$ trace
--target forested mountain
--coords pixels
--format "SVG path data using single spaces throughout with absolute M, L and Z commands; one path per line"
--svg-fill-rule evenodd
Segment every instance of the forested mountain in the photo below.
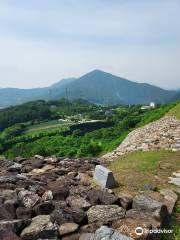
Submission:
M 113 75 L 99 70 L 95 70 L 91 72 L 86 74 L 79 78 L 74 78 L 64 79 L 49 87 L 44 88 L 26 89 L 20 89 L 10 88 L 0 89 L 0 107 L 6 107 L 11 105 L 15 105 L 34 100 L 56 100 L 62 98 L 67 98 L 71 100 L 80 98 L 85 99 L 94 103 L 103 104 L 140 104 L 149 103 L 150 101 L 154 101 L 158 103 L 163 103 L 176 100 L 180 98 L 179 94 L 175 91 L 169 91 L 149 84 L 143 83 L 138 83 L 119 77 Z

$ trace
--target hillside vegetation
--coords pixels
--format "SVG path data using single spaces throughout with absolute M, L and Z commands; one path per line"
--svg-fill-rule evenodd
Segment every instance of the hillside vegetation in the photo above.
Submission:
M 175 104 L 170 104 L 159 106 L 155 109 L 141 110 L 141 106 L 123 106 L 119 105 L 113 106 L 99 106 L 89 103 L 86 101 L 78 100 L 71 102 L 64 100 L 46 102 L 42 101 L 33 102 L 10 108 L 1 110 L 0 113 L 1 128 L 2 130 L 0 136 L 0 154 L 9 157 L 23 156 L 28 157 L 37 154 L 46 156 L 50 155 L 63 156 L 74 156 L 78 157 L 83 156 L 99 156 L 114 149 L 122 142 L 129 132 L 138 127 L 158 119 L 168 112 Z M 100 121 L 98 122 L 82 123 L 80 124 L 77 122 L 88 121 L 92 120 Z M 65 122 L 57 121 L 64 118 Z
M 175 106 L 171 109 L 170 110 L 167 114 L 168 115 L 174 116 L 178 119 L 180 119 L 180 102 L 179 102 L 175 105 L 177 106 Z

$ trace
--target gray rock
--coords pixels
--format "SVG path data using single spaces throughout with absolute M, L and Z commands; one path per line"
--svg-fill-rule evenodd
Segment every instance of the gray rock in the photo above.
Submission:
M 154 191 L 156 190 L 156 186 L 154 186 L 154 185 L 150 183 L 146 183 L 145 185 L 144 183 L 143 190 L 147 190 Z
M 27 190 L 23 191 L 20 191 L 18 194 L 19 199 L 23 202 L 24 206 L 30 208 L 36 205 L 36 202 L 37 204 L 40 200 L 40 197 L 36 194 L 29 191 L 25 191 Z
M 169 214 L 168 213 L 167 206 L 164 205 L 164 203 L 158 201 L 153 199 L 150 197 L 143 195 L 137 195 L 133 200 L 133 209 L 137 209 L 143 211 L 145 211 L 151 213 L 152 216 L 159 221 L 163 221 L 168 218 Z
M 92 240 L 131 240 L 133 239 L 117 232 L 114 229 L 110 228 L 106 227 L 108 226 L 101 226 L 96 232 L 94 238 L 93 236 Z
M 113 194 L 110 193 L 104 190 L 103 191 L 98 189 L 90 189 L 92 190 L 88 191 L 87 195 L 87 199 L 89 200 L 92 205 L 101 205 L 99 204 L 106 205 L 119 204 L 119 198 Z
M 112 171 L 111 171 L 108 169 L 100 165 L 97 165 L 95 169 L 94 178 L 93 178 L 95 182 L 99 185 L 104 188 L 113 188 L 117 186 L 117 183 L 114 178 Z
M 93 206 L 87 211 L 88 221 L 90 223 L 94 223 L 98 222 L 103 224 L 107 224 L 114 221 L 125 217 L 125 210 L 117 205 L 95 205 L 97 206 Z
M 161 208 L 162 207 L 162 203 L 159 202 L 155 200 L 150 197 L 143 195 L 138 195 L 134 197 L 133 202 L 133 208 L 139 209 L 147 211 L 154 211 Z
M 19 163 L 15 163 L 9 167 L 8 170 L 13 170 L 11 171 L 15 170 L 19 170 L 17 171 L 21 170 L 22 166 L 23 165 Z
M 71 209 L 67 208 L 63 209 L 59 208 L 60 209 L 56 209 L 51 213 L 50 218 L 51 216 L 51 221 L 54 223 L 58 223 L 56 224 L 60 225 L 67 222 L 73 222 L 73 218 Z
M 177 194 L 170 189 L 161 189 L 160 192 L 164 197 L 165 201 L 167 202 L 167 206 L 169 214 L 171 214 L 173 211 L 175 205 L 178 198 Z
M 177 186 L 180 186 L 180 177 L 169 177 L 169 181 L 170 179 L 169 183 L 171 183 Z
M 27 180 L 27 177 L 25 175 L 21 174 L 18 174 L 9 176 L 8 175 L 6 176 L 0 176 L 0 183 L 15 183 L 19 180 Z

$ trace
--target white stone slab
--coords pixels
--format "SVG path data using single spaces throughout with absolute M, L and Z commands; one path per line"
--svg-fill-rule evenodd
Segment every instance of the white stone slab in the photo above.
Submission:
M 94 178 L 93 178 L 95 182 L 99 185 L 104 188 L 113 188 L 118 185 L 117 184 L 114 178 L 112 171 L 111 171 L 103 166 L 99 165 L 97 165 L 95 169 L 94 176 Z

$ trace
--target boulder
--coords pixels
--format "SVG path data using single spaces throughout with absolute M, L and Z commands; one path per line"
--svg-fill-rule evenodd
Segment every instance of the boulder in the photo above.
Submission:
M 42 202 L 38 204 L 34 207 L 34 211 L 36 214 L 37 215 L 49 215 L 54 209 L 54 204 L 50 201 L 46 201 L 48 202 Z
M 9 208 L 11 209 L 6 208 L 4 204 L 0 205 L 0 220 L 11 220 L 15 218 L 15 212 L 14 214 L 15 209 L 13 208 L 14 209 Z
M 39 198 L 38 194 L 35 194 L 29 191 L 25 190 L 26 191 L 20 191 L 18 194 L 19 199 L 23 202 L 24 206 L 30 208 L 34 206 L 40 201 L 40 196 Z
M 9 230 L 0 230 L 0 239 L 3 240 L 20 240 L 22 239 L 18 237 L 13 231 Z
M 60 209 L 68 207 L 67 206 L 67 205 L 66 201 L 55 201 L 57 200 L 53 201 L 54 205 L 55 205 L 55 209 Z
M 92 179 L 88 174 L 82 173 L 78 173 L 77 177 L 76 177 L 80 182 L 82 185 L 87 186 L 91 185 Z
M 14 201 L 15 204 L 17 201 L 17 195 L 16 191 L 12 190 L 4 190 L 0 192 L 0 197 L 3 201 L 4 202 L 8 200 Z
M 12 220 L 4 221 L 0 221 L 0 230 L 7 230 L 12 231 L 17 234 L 18 234 L 26 227 L 31 223 L 31 220 L 29 219 L 23 219 L 19 220 L 19 219 L 17 220 Z
M 128 210 L 132 208 L 133 198 L 131 195 L 124 193 L 122 193 L 118 195 L 120 203 L 120 204 L 124 209 Z
M 93 190 L 88 191 L 87 196 L 87 200 L 89 200 L 89 201 L 92 205 L 96 205 L 100 204 L 107 205 L 118 204 L 119 202 L 119 198 L 113 194 L 109 193 L 109 192 L 96 189 L 91 189 Z
M 90 239 L 95 240 L 103 240 L 101 239 L 108 240 L 133 240 L 133 239 L 122 234 L 118 232 L 113 229 L 106 226 L 101 226 L 97 231 L 96 229 L 95 235 Z
M 31 165 L 33 168 L 34 169 L 38 168 L 42 168 L 43 166 L 44 160 L 42 159 L 35 159 L 30 161 Z
M 73 218 L 71 209 L 70 208 L 66 208 L 64 209 L 56 209 L 52 212 L 50 216 L 51 220 L 54 223 L 55 222 L 60 225 L 67 222 L 73 222 Z
M 64 200 L 68 197 L 69 193 L 69 188 L 66 186 L 64 185 L 63 187 L 59 181 L 52 181 L 54 182 L 49 182 L 47 187 L 49 188 L 47 189 L 52 191 L 53 199 L 56 200 Z
M 91 204 L 87 201 L 84 199 L 80 197 L 72 196 L 71 196 L 67 198 L 66 201 L 68 205 L 74 208 L 79 208 L 84 210 L 88 210 L 91 206 Z
M 13 219 L 17 218 L 16 217 L 16 206 L 17 206 L 14 202 L 13 200 L 9 200 L 5 201 L 5 203 L 3 205 L 6 210 L 10 213 Z
M 168 213 L 167 206 L 166 206 L 161 202 L 158 201 L 148 196 L 142 195 L 138 195 L 134 197 L 133 202 L 133 206 L 131 206 L 135 209 L 140 209 L 138 210 L 149 212 L 153 217 L 159 221 L 163 221 L 168 218 L 169 214 Z
M 9 167 L 8 170 L 9 171 L 15 171 L 19 172 L 21 170 L 22 166 L 23 165 L 19 163 L 15 163 Z
M 16 214 L 18 219 L 29 219 L 33 216 L 33 212 L 32 208 L 20 207 L 19 206 L 16 210 Z
M 9 175 L 8 174 L 3 176 L 0 176 L 0 183 L 4 183 L 8 184 L 6 183 L 10 184 L 8 183 L 14 184 L 19 180 L 27 180 L 27 177 L 25 175 L 21 174 L 15 174 L 11 173 L 13 174 Z
M 172 214 L 174 207 L 178 198 L 177 194 L 173 191 L 170 189 L 161 189 L 160 192 L 164 197 L 166 205 L 167 205 L 168 210 L 169 214 Z
M 34 218 L 33 217 L 31 224 L 22 231 L 21 236 L 23 239 L 28 240 L 49 239 L 47 238 L 51 238 L 50 239 L 57 237 L 57 229 L 55 225 L 51 222 L 50 217 L 49 215 L 40 215 Z
M 92 206 L 87 212 L 88 222 L 90 223 L 94 223 L 99 222 L 103 224 L 107 224 L 114 221 L 125 217 L 125 210 L 117 205 L 95 205 L 97 206 Z
M 72 217 L 74 222 L 80 225 L 85 224 L 87 221 L 87 215 L 84 210 L 76 208 L 73 208 L 71 209 L 72 213 Z
M 44 201 L 53 200 L 53 195 L 52 191 L 48 190 L 47 192 L 46 190 L 42 196 L 42 200 Z
M 60 236 L 75 232 L 78 228 L 79 226 L 75 223 L 71 222 L 73 223 L 68 222 L 70 223 L 65 223 L 59 226 L 58 231 Z
M 84 198 L 85 199 L 87 195 L 87 192 L 91 190 L 91 187 L 89 186 L 78 185 L 76 186 L 69 186 L 69 195 L 72 196 L 76 196 L 80 197 L 79 196 Z

